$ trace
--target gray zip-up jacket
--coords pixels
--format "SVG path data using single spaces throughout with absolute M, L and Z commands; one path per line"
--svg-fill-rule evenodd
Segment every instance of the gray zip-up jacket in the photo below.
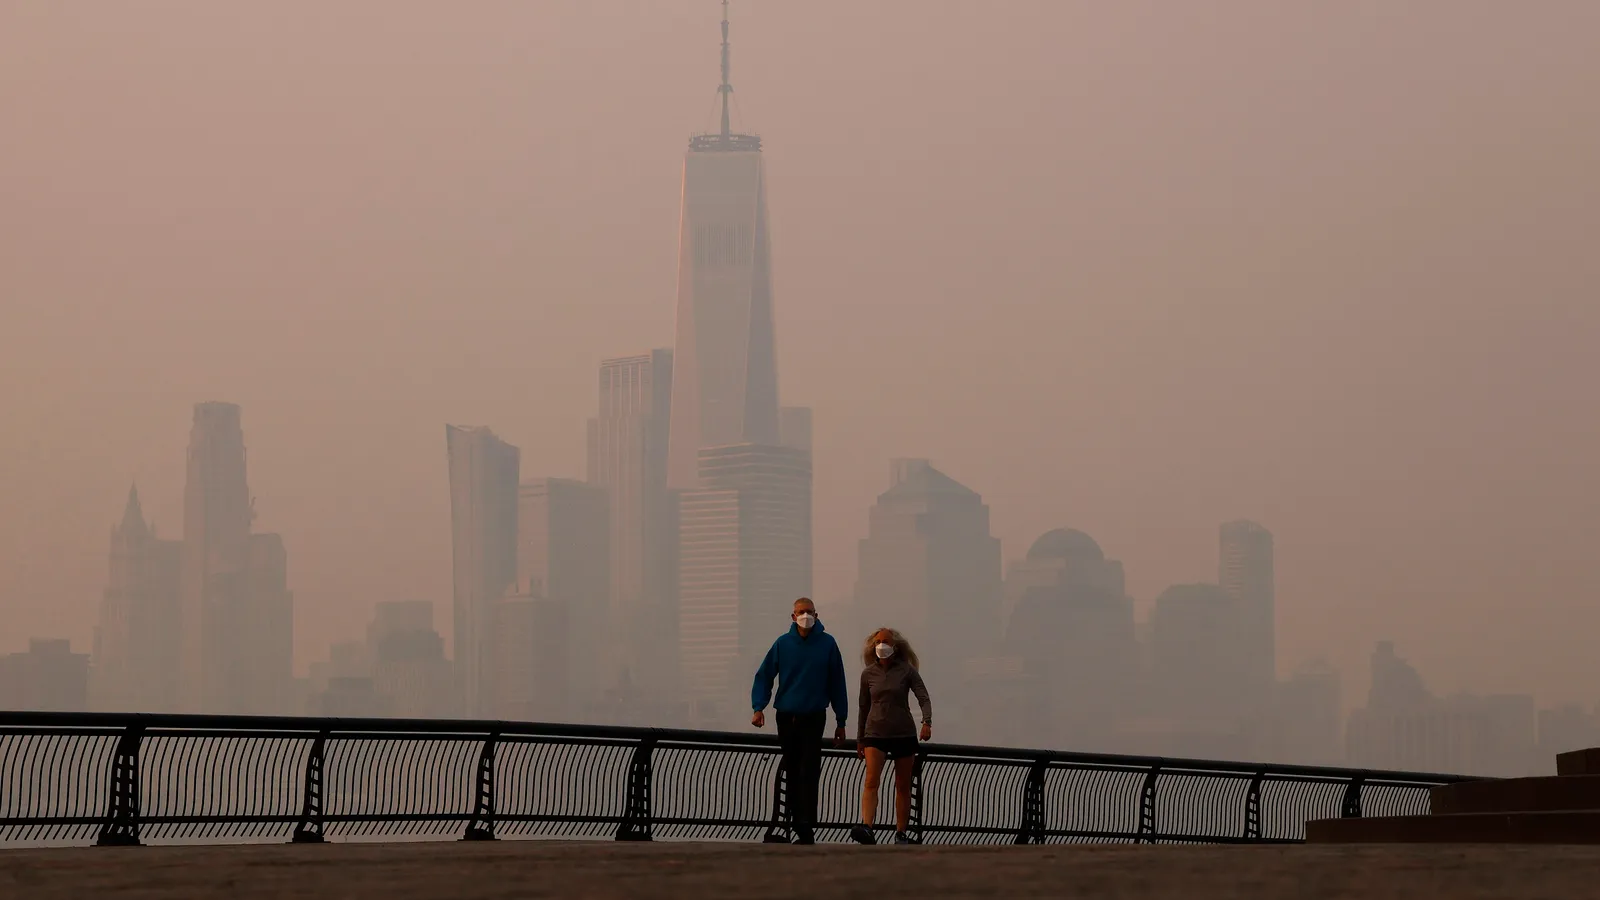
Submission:
M 858 738 L 916 738 L 918 733 L 909 708 L 909 695 L 915 693 L 919 704 L 923 723 L 930 725 L 932 706 L 928 692 L 918 670 L 896 655 L 887 666 L 874 663 L 865 667 L 861 676 L 858 704 Z

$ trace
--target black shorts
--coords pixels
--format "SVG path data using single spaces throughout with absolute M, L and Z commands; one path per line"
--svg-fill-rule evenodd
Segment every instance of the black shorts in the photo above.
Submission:
M 918 751 L 918 740 L 914 737 L 880 738 L 867 737 L 858 741 L 861 747 L 875 749 L 885 754 L 888 758 L 893 759 L 915 757 Z

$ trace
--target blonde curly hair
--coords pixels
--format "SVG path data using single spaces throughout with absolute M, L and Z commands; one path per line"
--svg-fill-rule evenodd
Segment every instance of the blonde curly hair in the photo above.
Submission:
M 867 636 L 863 647 L 862 658 L 865 665 L 870 666 L 877 662 L 875 647 L 880 642 L 891 644 L 895 649 L 895 655 L 905 659 L 913 668 L 920 669 L 920 661 L 909 641 L 899 632 L 891 628 L 884 627 L 876 630 Z

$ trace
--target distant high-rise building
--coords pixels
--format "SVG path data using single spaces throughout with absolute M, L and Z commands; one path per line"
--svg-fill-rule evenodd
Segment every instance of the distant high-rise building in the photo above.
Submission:
M 1151 661 L 1157 710 L 1165 717 L 1190 725 L 1210 727 L 1241 722 L 1259 711 L 1258 700 L 1246 691 L 1252 683 L 1251 660 L 1246 658 L 1240 603 L 1225 589 L 1212 584 L 1186 584 L 1169 587 L 1157 598 L 1151 618 Z
M 1271 738 L 1262 755 L 1274 762 L 1310 765 L 1340 765 L 1343 761 L 1341 686 L 1339 672 L 1325 662 L 1318 660 L 1303 665 L 1278 686 Z
M 184 535 L 180 571 L 181 627 L 180 658 L 180 705 L 185 711 L 245 714 L 286 713 L 292 677 L 292 596 L 286 586 L 287 557 L 281 537 L 251 534 L 255 508 L 248 489 L 240 407 L 230 403 L 208 402 L 195 405 L 186 470 Z
M 83 712 L 87 709 L 89 682 L 89 655 L 71 652 L 69 642 L 64 639 L 31 639 L 27 651 L 0 656 L 0 708 L 23 711 Z
M 231 713 L 236 685 L 227 684 L 225 670 L 231 649 L 227 625 L 233 608 L 244 602 L 244 574 L 249 558 L 249 538 L 253 512 L 246 476 L 246 458 L 239 406 L 230 403 L 212 402 L 196 404 L 188 449 L 184 498 L 184 542 L 181 569 L 182 626 L 180 681 L 183 711 L 194 713 Z
M 1239 520 L 1219 526 L 1219 569 L 1218 584 L 1238 602 L 1243 629 L 1243 645 L 1249 689 L 1258 703 L 1268 695 L 1276 681 L 1274 542 L 1271 532 L 1254 522 Z
M 963 659 L 989 653 L 999 633 L 1002 582 L 1000 541 L 991 535 L 989 509 L 980 496 L 921 459 L 906 459 L 893 461 L 890 485 L 869 512 L 868 535 L 858 543 L 858 580 L 855 593 L 857 616 L 867 621 L 866 628 L 896 627 L 918 646 L 929 677 L 937 680 L 942 672 L 952 687 Z M 846 644 L 860 636 L 839 636 Z
M 813 411 L 810 407 L 787 406 L 780 408 L 780 443 L 784 446 L 803 451 L 809 454 L 813 453 Z
M 157 538 L 154 528 L 146 523 L 136 488 L 130 490 L 122 521 L 111 532 L 108 586 L 103 595 L 93 654 L 91 701 L 94 708 L 107 711 L 178 712 L 181 619 L 179 590 L 182 542 Z
M 517 575 L 517 515 L 520 456 L 518 448 L 500 440 L 489 428 L 446 425 L 452 528 L 453 611 L 454 670 L 464 716 L 488 716 L 490 701 L 486 688 L 492 676 L 490 653 L 494 604 L 512 587 Z
M 676 645 L 674 637 L 672 558 L 675 542 L 666 474 L 673 358 L 671 350 L 657 349 L 645 355 L 603 360 L 600 367 L 599 413 L 590 426 L 588 482 L 607 491 L 609 507 L 610 599 L 606 630 L 625 646 L 625 657 L 631 683 L 658 697 L 671 692 L 676 663 Z
M 393 715 L 414 718 L 433 718 L 450 716 L 457 709 L 450 663 L 445 657 L 443 639 L 434 628 L 433 603 L 425 601 L 389 601 L 376 604 L 373 618 L 367 629 L 367 649 L 375 691 L 386 698 Z
M 773 638 L 784 629 L 794 599 L 810 595 L 812 572 L 810 454 L 788 447 L 744 444 L 703 449 L 699 455 L 701 488 L 679 494 L 679 635 L 685 696 L 695 704 L 694 716 L 701 722 L 728 721 L 730 709 L 741 709 L 749 701 L 738 699 L 757 663 Z
M 250 535 L 244 586 L 245 601 L 234 609 L 227 625 L 231 657 L 224 666 L 231 672 L 230 682 L 236 686 L 230 708 L 241 714 L 280 715 L 287 712 L 293 675 L 293 596 L 287 585 L 287 554 L 281 536 L 269 533 Z
M 731 131 L 728 23 L 723 17 L 721 125 L 720 132 L 693 137 L 684 164 L 676 332 L 667 484 L 676 490 L 698 487 L 700 449 L 745 444 L 780 446 L 779 401 L 767 203 L 760 137 Z
M 616 640 L 609 628 L 609 499 L 605 489 L 573 479 L 545 478 L 523 483 L 519 490 L 515 597 L 560 605 L 569 633 L 584 638 L 584 649 L 567 655 L 571 701 L 581 708 L 589 707 L 604 690 L 622 679 L 622 672 L 633 664 L 630 645 Z M 519 640 L 506 644 L 515 656 L 497 661 L 496 670 L 508 682 L 524 677 L 516 673 L 547 671 L 540 662 L 530 669 L 520 655 L 536 651 L 535 646 Z M 540 608 L 515 621 L 542 621 L 550 616 L 541 604 Z M 506 684 L 496 688 L 516 692 L 527 686 Z
M 493 717 L 514 721 L 570 721 L 572 717 L 571 673 L 575 669 L 574 660 L 592 651 L 603 639 L 572 646 L 576 633 L 570 628 L 568 603 L 526 590 L 500 599 L 495 608 L 495 630 L 493 650 L 497 663 Z
M 1061 528 L 1046 532 L 1032 543 L 1025 557 L 1008 565 L 1005 588 L 1010 610 L 1005 641 L 1007 652 L 1022 659 L 1028 672 L 1044 686 L 1042 713 L 1033 725 L 1034 738 L 1042 743 L 1103 751 L 1113 749 L 1111 736 L 1120 718 L 1129 714 L 1136 698 L 1138 655 L 1132 601 L 1126 596 L 1123 563 L 1107 558 L 1094 538 L 1077 529 Z

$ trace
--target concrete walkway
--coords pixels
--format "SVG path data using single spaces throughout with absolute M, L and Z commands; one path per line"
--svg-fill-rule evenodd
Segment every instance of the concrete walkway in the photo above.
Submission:
M 361 844 L 0 850 L 0 897 L 39 900 L 92 897 L 192 898 L 196 897 L 408 900 L 412 898 L 735 898 L 831 900 L 989 897 L 1181 898 L 1187 900 L 1246 897 L 1474 900 L 1478 898 L 1600 898 L 1600 847 L 1410 846 L 1171 847 L 1121 846 L 859 848 L 850 845 L 807 848 L 750 844 L 638 844 L 506 841 L 494 843 Z

